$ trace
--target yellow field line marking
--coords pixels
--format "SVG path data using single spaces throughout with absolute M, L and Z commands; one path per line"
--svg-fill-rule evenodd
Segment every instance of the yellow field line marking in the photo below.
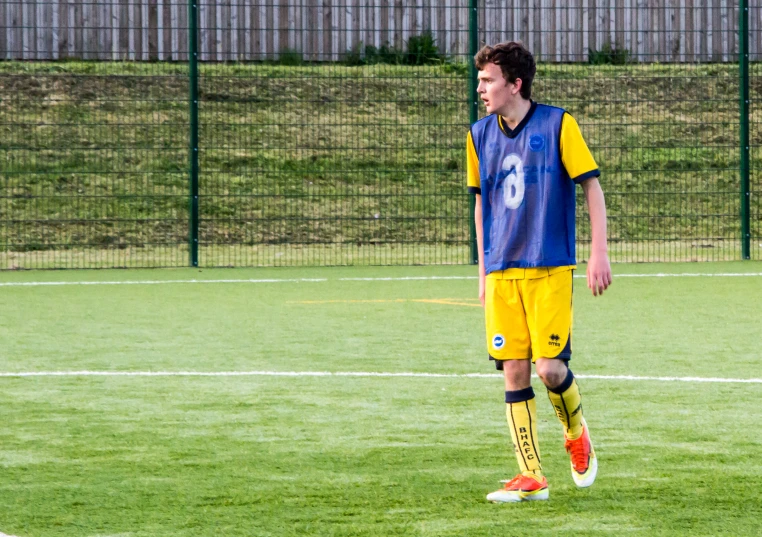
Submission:
M 403 299 L 380 299 L 376 300 L 322 300 L 300 301 L 292 301 L 286 302 L 292 304 L 320 304 L 343 303 L 379 303 L 406 302 L 409 300 Z
M 481 303 L 470 303 L 457 301 L 462 299 L 417 299 L 411 301 L 415 302 L 432 303 L 438 304 L 463 306 L 476 307 L 481 307 Z
M 299 301 L 289 301 L 288 304 L 307 304 L 311 305 L 322 304 L 332 304 L 343 303 L 347 304 L 364 303 L 403 303 L 408 302 L 425 303 L 429 303 L 445 305 L 466 306 L 473 307 L 481 307 L 481 304 L 477 303 L 462 302 L 470 299 L 463 299 L 443 298 L 441 299 L 383 299 L 361 300 L 321 300 Z

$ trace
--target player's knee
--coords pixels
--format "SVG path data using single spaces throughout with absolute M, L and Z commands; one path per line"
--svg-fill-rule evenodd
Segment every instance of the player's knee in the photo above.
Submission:
M 553 388 L 560 385 L 565 380 L 567 373 L 567 367 L 563 360 L 551 359 L 539 359 L 536 364 L 536 370 L 537 374 L 546 387 Z
M 507 389 L 519 389 L 531 386 L 531 364 L 529 360 L 507 360 L 503 362 L 503 370 L 506 381 Z

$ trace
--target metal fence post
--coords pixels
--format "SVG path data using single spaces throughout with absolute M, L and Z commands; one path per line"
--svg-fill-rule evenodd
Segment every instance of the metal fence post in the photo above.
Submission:
M 478 21 L 477 0 L 469 0 L 469 106 L 469 118 L 470 124 L 475 123 L 478 119 L 477 71 L 473 60 L 478 50 Z M 475 194 L 469 194 L 469 201 L 470 259 L 471 264 L 478 264 L 478 255 L 475 224 L 474 220 L 475 208 Z
M 742 259 L 750 259 L 750 173 L 749 166 L 750 162 L 749 125 L 749 38 L 748 15 L 748 0 L 740 0 L 739 11 L 739 40 L 740 92 L 740 160 L 741 205 L 740 209 L 741 225 L 741 241 Z
M 190 161 L 189 176 L 189 264 L 194 267 L 198 266 L 199 205 L 199 187 L 198 108 L 198 45 L 197 41 L 198 33 L 198 6 L 195 0 L 189 0 L 189 83 L 190 139 L 189 155 Z

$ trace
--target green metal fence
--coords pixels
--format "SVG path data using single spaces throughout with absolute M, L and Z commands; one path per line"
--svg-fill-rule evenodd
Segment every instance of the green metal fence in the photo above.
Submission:
M 745 11 L 747 2 L 717 2 L 694 12 L 680 2 L 664 2 L 646 10 L 634 2 L 544 3 L 539 8 L 485 0 L 442 3 L 408 2 L 211 2 L 139 1 L 116 4 L 39 2 L 34 26 L 23 3 L 3 1 L 0 7 L 0 73 L 0 269 L 31 268 L 470 263 L 473 259 L 472 208 L 465 187 L 465 136 L 469 124 L 485 112 L 476 104 L 470 58 L 480 43 L 521 38 L 539 59 L 534 98 L 566 108 L 576 117 L 600 166 L 608 207 L 611 257 L 616 261 L 762 259 L 761 162 L 762 8 Z M 589 230 L 581 198 L 578 213 L 579 259 L 588 256 Z

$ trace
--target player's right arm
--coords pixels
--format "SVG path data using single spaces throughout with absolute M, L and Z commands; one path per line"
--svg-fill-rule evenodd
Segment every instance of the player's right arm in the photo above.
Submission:
M 484 308 L 486 279 L 484 261 L 483 232 L 482 206 L 478 156 L 476 152 L 472 137 L 470 130 L 467 137 L 467 176 L 468 192 L 475 194 L 475 205 L 474 214 L 477 245 L 479 276 L 479 300 Z

